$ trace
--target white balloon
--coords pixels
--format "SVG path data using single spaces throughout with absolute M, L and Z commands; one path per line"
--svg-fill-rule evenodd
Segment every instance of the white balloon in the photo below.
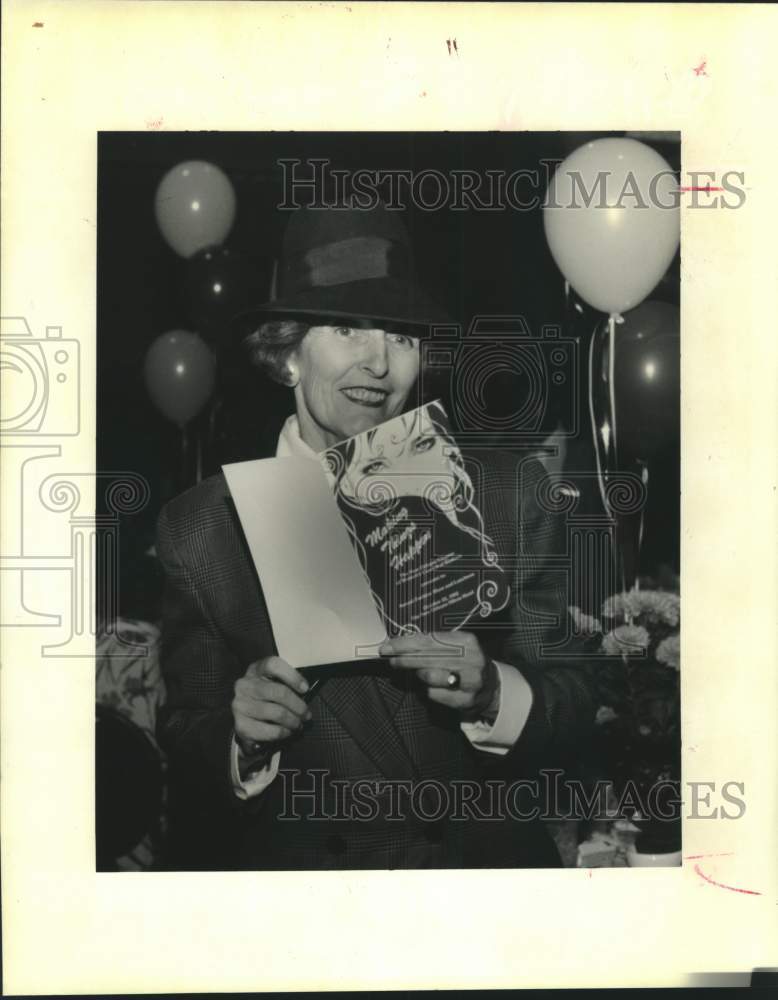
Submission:
M 606 138 L 587 143 L 571 154 L 559 167 L 549 185 L 547 203 L 544 207 L 544 227 L 548 244 L 557 266 L 581 298 L 594 308 L 610 314 L 619 313 L 634 308 L 648 296 L 667 270 L 678 247 L 680 238 L 680 211 L 678 205 L 678 183 L 668 163 L 650 147 L 631 138 Z
M 182 257 L 189 258 L 202 249 L 223 243 L 231 229 L 235 218 L 236 200 L 233 185 L 225 173 L 216 165 L 203 161 L 186 161 L 175 166 L 164 176 L 157 189 L 154 206 L 156 219 L 163 236 L 172 249 Z

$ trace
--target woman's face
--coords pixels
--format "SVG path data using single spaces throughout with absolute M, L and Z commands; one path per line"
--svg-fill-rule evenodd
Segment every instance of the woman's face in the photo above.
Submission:
M 299 376 L 295 389 L 295 401 L 302 439 L 314 450 L 319 451 L 394 417 L 401 412 L 419 373 L 418 340 L 408 335 L 358 327 L 332 326 L 315 326 L 310 329 L 290 359 Z

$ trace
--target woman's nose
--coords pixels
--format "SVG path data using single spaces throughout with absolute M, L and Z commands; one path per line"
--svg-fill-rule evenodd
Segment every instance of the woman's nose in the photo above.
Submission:
M 389 355 L 384 331 L 380 330 L 369 331 L 362 361 L 362 367 L 376 378 L 381 378 L 387 375 L 389 367 Z

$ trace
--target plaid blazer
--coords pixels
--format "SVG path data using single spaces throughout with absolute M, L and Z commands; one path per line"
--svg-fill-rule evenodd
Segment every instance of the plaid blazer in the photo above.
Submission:
M 284 745 L 279 776 L 260 796 L 243 802 L 234 794 L 229 776 L 234 686 L 251 662 L 277 652 L 261 588 L 222 474 L 214 476 L 166 504 L 158 518 L 157 550 L 166 572 L 161 659 L 168 697 L 159 719 L 158 736 L 170 759 L 170 869 L 477 867 L 558 867 L 560 857 L 541 823 L 526 818 L 532 808 L 517 806 L 515 780 L 535 776 L 539 768 L 565 768 L 587 743 L 596 707 L 586 660 L 544 658 L 542 646 L 558 633 L 566 616 L 566 576 L 553 568 L 564 548 L 560 518 L 538 501 L 545 471 L 535 459 L 492 450 L 466 456 L 479 507 L 502 564 L 512 575 L 511 605 L 477 633 L 490 656 L 519 667 L 533 691 L 533 704 L 521 736 L 506 756 L 477 751 L 460 730 L 458 714 L 430 702 L 414 678 L 373 661 L 362 667 L 335 665 L 310 702 L 313 719 L 302 736 Z M 514 794 L 510 810 L 495 806 L 494 795 Z M 456 805 L 462 796 L 477 798 L 467 808 Z M 364 806 L 366 789 L 373 805 Z

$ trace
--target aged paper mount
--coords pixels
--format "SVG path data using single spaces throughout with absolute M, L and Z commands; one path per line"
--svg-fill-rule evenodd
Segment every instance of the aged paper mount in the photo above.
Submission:
M 5 986 L 8 993 L 169 992 L 300 989 L 676 984 L 702 972 L 732 972 L 778 964 L 776 814 L 776 505 L 775 168 L 776 160 L 774 47 L 778 14 L 773 6 L 667 5 L 128 3 L 11 1 L 3 8 L 2 314 L 24 317 L 39 341 L 51 326 L 78 344 L 81 398 L 73 434 L 44 442 L 63 476 L 80 476 L 84 516 L 93 508 L 94 437 L 96 136 L 99 130 L 347 130 L 681 129 L 684 170 L 743 170 L 748 198 L 738 211 L 682 211 L 684 735 L 685 781 L 743 781 L 748 810 L 738 821 L 700 820 L 686 822 L 684 869 L 659 871 L 382 872 L 359 874 L 95 875 L 93 846 L 93 662 L 87 649 L 70 659 L 42 655 L 40 631 L 16 620 L 2 630 L 2 830 Z M 37 496 L 20 496 L 16 452 L 3 446 L 3 555 L 14 559 L 13 518 L 38 518 Z M 59 614 L 68 593 L 68 574 L 53 572 L 24 590 L 26 605 Z M 3 588 L 4 614 L 20 596 L 11 583 Z

